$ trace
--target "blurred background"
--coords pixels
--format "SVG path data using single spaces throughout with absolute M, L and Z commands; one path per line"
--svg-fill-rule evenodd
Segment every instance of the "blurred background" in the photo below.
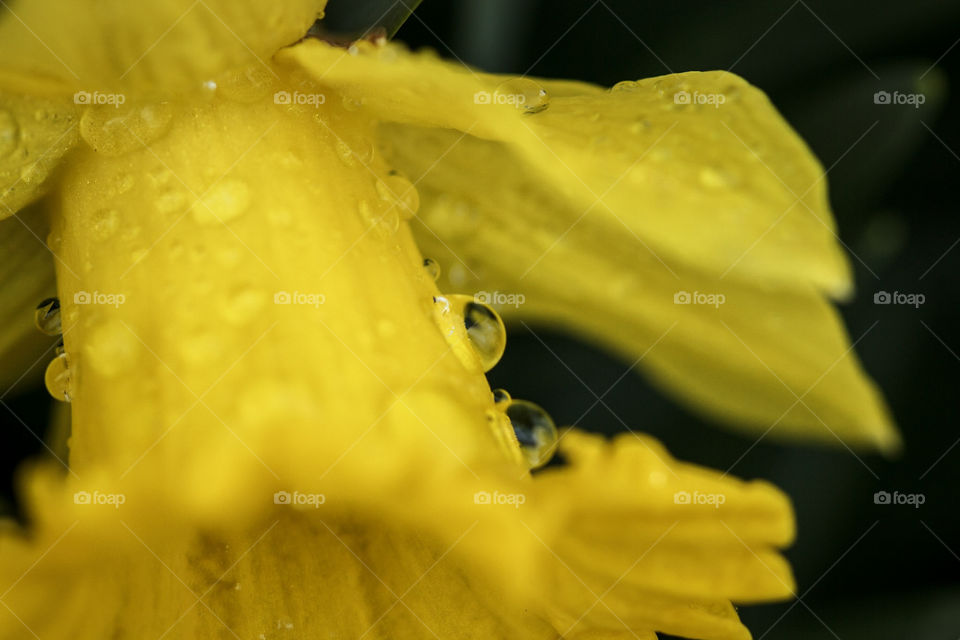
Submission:
M 731 69 L 765 91 L 828 168 L 832 204 L 855 271 L 858 295 L 841 309 L 864 365 L 885 393 L 905 439 L 905 454 L 896 461 L 834 449 L 762 441 L 721 430 L 656 391 L 637 373 L 621 377 L 629 364 L 589 345 L 549 331 L 511 327 L 506 356 L 488 376 L 492 385 L 547 407 L 559 425 L 577 421 L 582 428 L 607 433 L 619 431 L 621 422 L 660 438 L 676 457 L 750 478 L 766 478 L 784 489 L 795 502 L 799 540 L 787 553 L 797 575 L 799 601 L 740 609 L 741 616 L 756 638 L 878 638 L 957 639 L 960 635 L 960 519 L 956 489 L 960 483 L 960 305 L 960 219 L 954 191 L 960 179 L 960 102 L 951 88 L 960 86 L 960 3 L 934 0 L 856 2 L 819 0 L 657 1 L 639 0 L 425 0 L 397 34 L 398 39 L 490 71 L 582 80 L 602 84 L 689 70 Z M 10 502 L 12 470 L 24 457 L 38 454 L 53 402 L 43 389 L 18 388 L 4 398 L 3 496 Z M 876 491 L 924 494 L 922 506 L 874 504 Z M 875 292 L 923 293 L 921 306 L 873 304 Z M 923 105 L 875 104 L 875 92 L 924 95 Z

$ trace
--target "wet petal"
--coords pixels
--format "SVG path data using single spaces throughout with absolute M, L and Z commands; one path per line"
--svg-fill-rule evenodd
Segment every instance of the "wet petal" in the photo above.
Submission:
M 505 142 L 508 152 L 529 169 L 541 188 L 602 227 L 641 238 L 667 265 L 685 264 L 718 274 L 735 267 L 747 277 L 790 286 L 810 284 L 839 296 L 849 292 L 848 264 L 836 240 L 822 169 L 808 149 L 761 92 L 733 74 L 721 72 L 679 74 L 620 84 L 612 92 L 580 83 L 535 81 L 478 74 L 427 54 L 409 54 L 398 47 L 358 46 L 348 53 L 311 40 L 281 52 L 277 59 L 302 66 L 320 82 L 333 86 L 383 120 L 455 129 L 477 137 Z M 493 172 L 497 167 L 483 166 L 478 171 Z
M 560 448 L 572 466 L 542 473 L 536 480 L 537 499 L 545 500 L 558 511 L 555 532 L 537 535 L 550 550 L 557 587 L 553 595 L 552 619 L 561 633 L 594 627 L 623 631 L 624 626 L 698 638 L 750 638 L 727 599 L 739 602 L 770 600 L 791 595 L 795 586 L 789 567 L 776 550 L 791 543 L 795 530 L 790 506 L 785 496 L 766 482 L 742 482 L 698 467 L 676 463 L 656 440 L 627 433 L 608 443 L 598 436 L 571 431 L 565 434 Z
M 112 0 L 106 2 L 91 0 L 64 3 L 53 0 L 38 0 L 25 3 L 5 3 L 0 15 L 0 86 L 26 93 L 86 91 L 88 104 L 93 91 L 115 88 L 140 92 L 155 92 L 199 84 L 228 69 L 268 60 L 277 49 L 300 39 L 324 8 L 325 0 L 287 0 L 267 3 L 248 1 L 240 2 L 179 0 L 141 4 Z
M 816 439 L 889 450 L 898 447 L 898 436 L 881 395 L 862 370 L 838 315 L 812 284 L 772 285 L 743 271 L 739 264 L 724 274 L 698 269 L 683 261 L 669 264 L 639 237 L 581 212 L 541 184 L 537 175 L 498 144 L 439 130 L 390 126 L 383 131 L 391 147 L 391 158 L 416 181 L 423 200 L 416 230 L 423 252 L 444 265 L 444 285 L 470 292 L 501 292 L 505 317 L 561 325 L 612 348 L 650 374 L 659 385 L 736 428 Z
M 46 99 L 26 96 L 0 91 L 0 219 L 7 217 L 38 198 L 46 191 L 48 177 L 64 155 L 70 150 L 79 139 L 78 125 L 79 108 L 67 99 Z

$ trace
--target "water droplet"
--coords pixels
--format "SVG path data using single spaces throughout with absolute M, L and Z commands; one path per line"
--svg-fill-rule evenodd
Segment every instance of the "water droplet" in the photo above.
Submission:
M 552 456 L 558 443 L 559 435 L 553 420 L 546 411 L 534 403 L 523 400 L 513 400 L 506 409 L 506 413 L 511 422 L 525 458 L 531 469 L 535 469 L 542 466 L 548 462 Z
M 62 246 L 62 235 L 58 232 L 54 231 L 47 235 L 46 241 L 47 245 L 51 252 L 55 254 L 59 253 Z
M 174 112 L 168 104 L 157 103 L 155 104 L 122 106 L 116 107 L 108 104 L 93 106 L 86 109 L 80 119 L 80 132 L 83 139 L 96 151 L 106 156 L 119 156 L 142 148 L 159 138 L 169 127 Z
M 59 401 L 70 402 L 72 393 L 72 377 L 68 364 L 67 355 L 63 353 L 54 358 L 48 365 L 46 369 L 44 379 L 46 388 L 53 398 Z
M 463 295 L 438 296 L 434 299 L 437 319 L 442 332 L 456 355 L 470 371 L 488 371 L 495 366 L 504 353 L 506 344 L 506 331 L 500 316 L 489 306 L 475 301 L 474 297 Z
M 401 218 L 405 220 L 411 219 L 418 211 L 420 204 L 419 194 L 413 184 L 403 176 L 397 174 L 388 176 L 382 180 L 377 180 L 376 189 L 381 199 L 396 207 Z
M 362 218 L 369 227 L 379 229 L 389 234 L 395 233 L 399 228 L 400 219 L 398 211 L 393 207 L 372 206 L 368 200 L 361 200 L 358 205 L 359 212 Z
M 35 313 L 35 325 L 41 332 L 47 335 L 54 336 L 58 335 L 62 333 L 60 300 L 56 297 L 52 297 L 44 300 L 37 306 Z
M 356 112 L 363 106 L 363 102 L 362 98 L 344 95 L 341 100 L 343 107 L 346 111 L 352 112 Z
M 336 143 L 337 154 L 347 167 L 356 167 L 357 161 L 351 148 L 346 142 L 339 138 Z
M 84 342 L 82 351 L 85 363 L 88 363 L 93 371 L 107 377 L 115 377 L 131 368 L 139 356 L 140 344 L 138 340 L 120 320 L 109 320 L 100 322 L 93 327 Z
M 492 390 L 492 393 L 495 405 L 505 408 L 510 403 L 512 399 L 509 393 L 505 389 L 500 388 Z
M 548 93 L 540 84 L 529 78 L 522 77 L 509 80 L 498 86 L 494 93 L 496 104 L 511 104 L 521 111 L 529 114 L 538 113 L 548 108 L 550 103 L 550 97 Z
M 727 187 L 731 185 L 733 181 L 732 176 L 723 170 L 711 167 L 703 167 L 699 172 L 699 179 L 702 185 L 708 188 L 717 189 Z
M 101 209 L 96 211 L 91 215 L 90 224 L 90 230 L 95 240 L 100 241 L 104 241 L 112 237 L 119 227 L 120 221 L 119 213 L 113 209 Z
M 638 83 L 634 81 L 623 81 L 617 83 L 612 87 L 610 91 L 616 93 L 623 93 L 634 92 L 638 91 L 640 87 Z
M 266 301 L 266 294 L 254 289 L 242 289 L 237 291 L 226 300 L 222 310 L 223 317 L 228 322 L 235 325 L 241 325 L 246 323 L 253 319 L 263 307 Z
M 186 201 L 186 195 L 183 191 L 176 189 L 169 189 L 160 193 L 154 201 L 154 205 L 158 212 L 166 214 L 171 213 L 181 213 L 185 207 Z
M 236 179 L 227 178 L 217 183 L 193 205 L 192 212 L 194 220 L 200 224 L 209 225 L 228 222 L 242 215 L 248 209 L 250 198 L 250 190 L 246 183 Z
M 430 258 L 426 258 L 423 262 L 423 266 L 427 273 L 431 278 L 432 280 L 437 281 L 441 274 L 441 268 L 439 264 L 434 260 Z
M 19 141 L 19 126 L 16 119 L 12 113 L 5 109 L 0 109 L 0 158 L 4 158 L 13 152 L 17 148 Z

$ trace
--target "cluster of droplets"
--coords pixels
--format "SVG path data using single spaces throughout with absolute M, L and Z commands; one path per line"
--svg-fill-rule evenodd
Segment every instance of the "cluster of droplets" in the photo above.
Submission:
M 454 353 L 469 370 L 486 372 L 496 365 L 504 353 L 506 344 L 506 332 L 502 319 L 492 307 L 467 295 L 448 295 L 433 297 L 436 321 Z M 497 388 L 493 392 L 494 408 L 487 417 L 495 426 L 507 420 L 515 435 L 524 459 L 530 469 L 536 469 L 546 464 L 554 454 L 559 438 L 555 423 L 545 410 L 532 402 L 513 399 L 508 392 Z M 433 281 L 440 277 L 440 268 L 436 261 L 428 258 L 423 261 L 423 269 Z
M 37 329 L 48 336 L 59 336 L 59 340 L 55 350 L 56 356 L 46 367 L 44 379 L 47 390 L 56 400 L 70 402 L 72 390 L 72 378 L 67 355 L 64 350 L 62 335 L 62 329 L 61 308 L 59 298 L 52 297 L 44 300 L 37 306 L 34 319 Z

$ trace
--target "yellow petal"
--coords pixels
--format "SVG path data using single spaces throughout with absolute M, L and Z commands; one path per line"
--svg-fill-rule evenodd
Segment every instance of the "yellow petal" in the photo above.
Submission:
M 743 271 L 739 264 L 727 273 L 701 269 L 681 260 L 667 264 L 621 225 L 610 226 L 576 208 L 542 183 L 538 175 L 501 145 L 448 131 L 392 126 L 384 129 L 392 160 L 419 185 L 422 204 L 416 231 L 423 252 L 443 265 L 450 287 L 466 292 L 491 294 L 506 318 L 557 324 L 580 333 L 621 353 L 669 391 L 736 428 L 750 432 L 813 438 L 825 442 L 895 450 L 899 439 L 881 395 L 862 370 L 841 321 L 822 294 L 809 282 L 775 285 Z M 704 228 L 718 226 L 705 220 Z
M 65 99 L 44 99 L 0 91 L 0 219 L 11 215 L 41 196 L 47 188 L 47 178 L 63 157 L 79 139 L 78 126 L 79 109 L 71 102 Z
M 53 259 L 43 240 L 45 236 L 44 224 L 35 211 L 26 211 L 0 222 L 0 253 L 4 258 L 0 267 L 0 279 L 3 283 L 0 311 L 0 391 L 1 396 L 26 389 L 42 377 L 46 364 L 45 353 L 52 354 L 54 339 L 39 332 L 34 323 L 34 310 L 40 301 L 55 294 Z
M 718 639 L 750 638 L 727 599 L 744 602 L 781 598 L 793 594 L 794 584 L 790 569 L 775 550 L 792 542 L 794 527 L 790 505 L 784 495 L 765 482 L 746 483 L 695 467 L 674 462 L 658 442 L 646 437 L 624 434 L 608 444 L 599 436 L 570 431 L 561 440 L 561 450 L 571 466 L 566 469 L 548 470 L 535 479 L 534 488 L 558 513 L 554 531 L 534 533 L 550 551 L 556 585 L 551 619 L 564 637 L 574 629 L 596 627 L 622 631 L 624 625 L 690 637 Z
M 648 639 L 657 627 L 690 630 L 707 637 L 740 637 L 727 597 L 758 600 L 786 593 L 759 574 L 755 557 L 764 558 L 784 581 L 790 579 L 774 549 L 792 536 L 788 507 L 778 493 L 763 485 L 743 485 L 696 470 L 637 456 L 618 443 L 609 457 L 600 446 L 582 444 L 568 450 L 573 467 L 532 479 L 521 463 L 512 433 L 503 433 L 486 380 L 437 321 L 437 290 L 401 216 L 402 203 L 381 185 L 399 183 L 373 145 L 374 122 L 332 93 L 329 100 L 279 100 L 276 92 L 318 90 L 294 79 L 167 105 L 138 104 L 119 114 L 151 132 L 139 147 L 96 108 L 86 112 L 81 132 L 87 144 L 71 155 L 50 205 L 64 322 L 69 378 L 62 389 L 73 399 L 70 475 L 35 469 L 25 480 L 32 540 L 0 535 L 0 572 L 10 585 L 0 616 L 3 637 L 22 637 L 24 624 L 44 638 L 215 637 L 227 626 L 243 638 L 276 633 L 392 638 L 421 637 L 427 627 L 441 637 L 554 638 L 573 610 L 591 605 L 565 581 L 559 594 L 554 551 L 605 578 L 660 522 L 668 492 L 643 490 L 657 472 L 678 474 L 677 488 L 729 491 L 731 505 L 718 512 L 756 556 L 733 549 L 711 510 L 679 509 L 678 538 L 650 557 L 656 576 L 675 561 L 687 583 L 628 576 L 628 592 L 611 605 L 620 613 L 649 595 L 665 613 L 644 609 L 614 630 L 603 619 L 586 618 L 570 636 L 613 637 L 625 629 Z M 592 504 L 641 532 L 628 541 L 618 529 L 571 522 Z M 695 565 L 676 554 L 688 536 L 706 537 L 709 548 L 730 556 Z M 597 486 L 575 488 L 588 475 L 610 489 L 609 500 L 594 501 Z M 672 618 L 684 607 L 705 610 L 687 623 Z M 482 500 L 485 491 L 506 494 L 508 502 Z M 91 593 L 108 605 L 91 614 Z M 62 606 L 49 617 L 51 593 Z M 580 550 L 584 537 L 597 546 Z
M 637 237 L 636 250 L 655 253 L 670 267 L 681 263 L 719 274 L 734 267 L 746 277 L 786 285 L 810 284 L 838 295 L 849 291 L 848 264 L 836 241 L 821 165 L 761 92 L 730 72 L 687 73 L 620 84 L 611 92 L 579 83 L 555 83 L 478 74 L 426 54 L 409 54 L 398 47 L 360 46 L 349 53 L 314 40 L 281 51 L 277 59 L 302 66 L 320 82 L 334 87 L 383 120 L 456 129 L 477 137 L 502 141 L 545 190 L 599 227 Z M 497 167 L 477 166 L 479 172 L 494 172 Z
M 81 0 L 65 3 L 54 0 L 38 0 L 25 3 L 5 3 L 0 13 L 0 86 L 28 93 L 85 91 L 88 104 L 98 100 L 93 91 L 120 88 L 136 92 L 154 92 L 197 85 L 227 69 L 267 61 L 277 49 L 300 39 L 322 11 L 326 0 L 285 0 L 274 2 L 207 0 L 177 0 L 160 2 L 132 3 L 121 0 Z

